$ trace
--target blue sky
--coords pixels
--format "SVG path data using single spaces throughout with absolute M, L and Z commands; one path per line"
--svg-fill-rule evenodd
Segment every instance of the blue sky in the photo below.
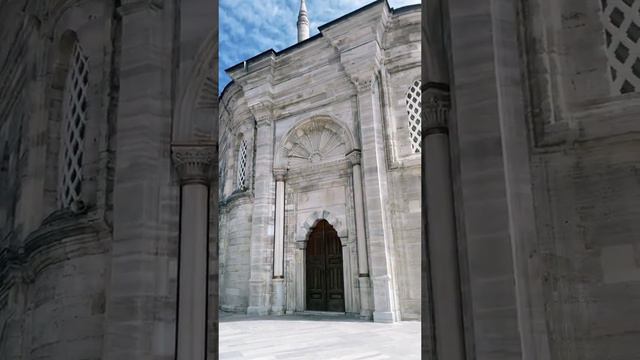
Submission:
M 278 51 L 297 43 L 297 34 L 296 23 L 300 0 L 219 0 L 219 46 L 219 92 L 231 80 L 223 70 L 271 48 Z M 372 0 L 306 0 L 310 19 L 310 37 L 318 33 L 317 28 L 326 23 L 374 1 Z M 391 7 L 396 8 L 407 5 L 420 3 L 420 0 L 388 0 Z

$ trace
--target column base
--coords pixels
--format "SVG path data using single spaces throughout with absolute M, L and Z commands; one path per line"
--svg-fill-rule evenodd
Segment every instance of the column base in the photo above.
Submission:
M 393 312 L 382 312 L 374 311 L 373 314 L 373 320 L 374 322 L 385 323 L 393 323 L 398 321 L 398 315 Z
M 256 316 L 264 316 L 269 315 L 269 309 L 268 307 L 260 306 L 249 306 L 246 311 L 247 315 Z
M 273 290 L 272 297 L 272 305 L 271 310 L 273 315 L 284 315 L 284 279 L 280 278 L 274 278 L 272 281 Z
M 249 287 L 249 305 L 247 309 L 247 315 L 251 315 L 264 316 L 269 314 L 270 307 L 270 295 L 268 292 L 268 284 L 266 280 L 250 280 Z
M 370 278 L 366 276 L 358 277 L 358 284 L 360 296 L 360 318 L 366 320 L 372 320 L 371 293 L 371 286 Z

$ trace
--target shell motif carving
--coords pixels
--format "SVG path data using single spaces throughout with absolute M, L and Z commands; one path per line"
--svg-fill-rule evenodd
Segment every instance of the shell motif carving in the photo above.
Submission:
M 346 147 L 341 127 L 331 121 L 325 120 L 315 120 L 300 127 L 294 130 L 287 140 L 284 145 L 284 150 L 287 155 L 289 167 L 298 167 L 305 166 L 342 159 L 344 159 L 346 151 Z

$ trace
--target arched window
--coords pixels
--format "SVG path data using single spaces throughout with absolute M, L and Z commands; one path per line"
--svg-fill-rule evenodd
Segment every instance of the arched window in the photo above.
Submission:
M 62 207 L 67 207 L 80 198 L 82 175 L 82 161 L 83 157 L 85 128 L 87 120 L 87 98 L 88 76 L 88 60 L 78 43 L 76 42 L 69 58 L 68 71 L 65 83 L 62 108 L 61 137 L 60 177 L 58 194 Z
M 408 115 L 408 125 L 412 152 L 417 153 L 421 153 L 421 104 L 421 80 L 416 80 L 410 88 L 406 96 L 406 103 Z
M 640 1 L 630 0 L 601 0 L 602 10 L 601 18 L 604 26 L 606 53 L 609 65 L 611 87 L 614 93 L 621 94 L 640 91 L 640 47 L 638 43 L 640 36 Z
M 247 188 L 247 142 L 243 139 L 240 145 L 238 154 L 238 158 L 237 179 L 238 189 L 243 190 Z

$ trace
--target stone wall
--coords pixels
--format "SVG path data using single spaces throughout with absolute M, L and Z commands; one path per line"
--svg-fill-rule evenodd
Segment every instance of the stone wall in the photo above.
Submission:
M 212 73 L 216 45 L 215 27 L 216 10 L 211 1 L 195 1 L 176 9 L 170 2 L 72 1 L 33 2 L 7 1 L 0 3 L 1 37 L 4 45 L 0 51 L 0 229 L 0 359 L 50 359 L 175 358 L 178 256 L 180 213 L 180 186 L 171 156 L 171 143 L 216 139 L 217 98 Z M 81 201 L 63 208 L 58 197 L 63 102 L 70 50 L 78 42 L 88 59 L 87 118 L 83 141 Z M 207 316 L 209 330 L 208 357 L 217 355 L 217 315 Z M 203 288 L 211 289 L 208 299 L 217 294 L 217 258 L 211 255 L 211 276 L 204 276 Z M 203 204 L 218 204 L 216 191 L 210 201 L 203 199 Z
M 0 311 L 0 357 L 10 359 L 26 358 L 59 359 L 71 353 L 78 357 L 100 358 L 103 346 L 107 260 L 105 256 L 110 238 L 106 201 L 108 194 L 106 173 L 111 160 L 107 127 L 108 104 L 113 95 L 110 88 L 112 40 L 110 31 L 116 27 L 113 16 L 113 4 L 91 1 L 73 6 L 53 6 L 49 3 L 3 2 L 1 11 L 3 27 L 2 81 L 0 108 L 0 132 L 4 148 L 1 180 L 4 184 L 0 226 L 0 298 L 3 304 Z M 71 208 L 60 209 L 58 193 L 61 135 L 60 113 L 65 80 L 67 76 L 70 44 L 79 43 L 88 59 L 87 124 L 84 134 L 82 169 L 82 202 Z
M 527 69 L 529 92 L 528 110 L 532 129 L 532 184 L 539 237 L 537 247 L 544 271 L 543 283 L 550 351 L 553 358 L 572 359 L 599 359 L 605 357 L 632 359 L 638 357 L 637 336 L 640 326 L 627 316 L 640 310 L 640 263 L 639 256 L 640 242 L 635 237 L 640 231 L 637 219 L 640 215 L 640 143 L 638 139 L 639 100 L 636 75 L 631 71 L 640 54 L 640 47 L 633 42 L 638 2 L 608 1 L 570 1 L 561 3 L 539 0 L 535 4 L 521 6 L 525 14 L 525 53 L 531 61 Z
M 451 131 L 456 209 L 462 275 L 464 312 L 468 355 L 478 359 L 562 359 L 637 358 L 638 325 L 626 316 L 639 310 L 637 244 L 638 191 L 637 92 L 622 92 L 612 84 L 604 26 L 610 17 L 601 15 L 601 4 L 633 3 L 637 11 L 638 2 L 596 1 L 538 1 L 506 2 L 454 0 L 449 2 L 449 13 L 446 22 L 450 32 L 453 108 L 451 114 Z M 629 49 L 630 66 L 638 50 Z

